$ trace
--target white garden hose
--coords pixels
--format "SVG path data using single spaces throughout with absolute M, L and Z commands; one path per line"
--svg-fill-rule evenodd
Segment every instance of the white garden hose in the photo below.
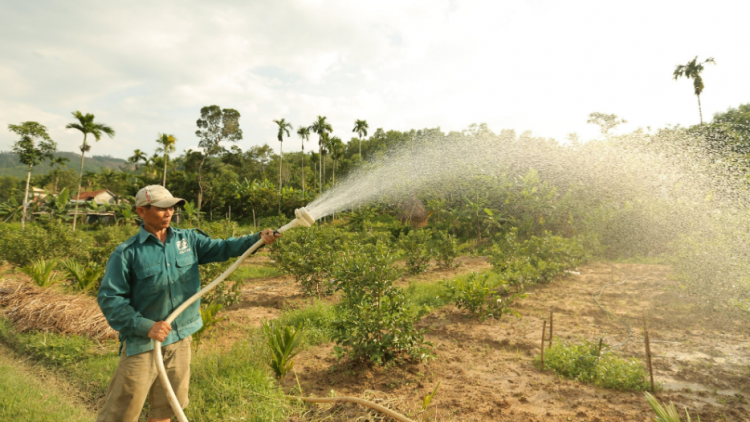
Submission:
M 170 324 L 188 307 L 206 293 L 210 291 L 234 272 L 245 259 L 264 244 L 263 240 L 259 240 L 238 258 L 236 262 L 212 282 L 191 297 L 176 309 L 165 321 Z M 164 388 L 169 402 L 179 421 L 180 422 L 188 422 L 181 405 L 177 399 L 167 375 L 164 365 L 163 360 L 160 341 L 155 340 L 153 355 L 156 363 L 160 381 Z M 289 229 L 298 226 L 310 227 L 314 223 L 314 219 L 310 215 L 305 208 L 300 208 L 294 211 L 296 218 L 289 223 L 278 229 L 277 232 L 282 233 Z

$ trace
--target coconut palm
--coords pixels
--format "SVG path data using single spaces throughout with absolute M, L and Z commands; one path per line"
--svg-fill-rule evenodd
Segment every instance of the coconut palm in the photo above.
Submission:
M 57 190 L 59 175 L 59 169 L 62 167 L 66 167 L 67 163 L 71 160 L 65 157 L 60 156 L 53 158 L 50 162 L 51 168 L 59 167 L 54 170 L 55 174 L 54 186 L 53 190 L 55 194 L 58 194 Z
M 46 159 L 54 159 L 52 154 L 56 149 L 56 143 L 49 137 L 46 127 L 36 122 L 28 121 L 17 125 L 9 124 L 8 129 L 22 138 L 14 144 L 13 150 L 18 156 L 21 163 L 28 166 L 26 185 L 23 201 L 23 206 L 21 224 L 21 229 L 25 230 L 25 221 L 27 217 L 29 185 L 32 168 Z M 38 145 L 35 144 L 36 137 L 40 139 Z
M 292 124 L 288 122 L 283 118 L 279 120 L 273 120 L 278 126 L 277 138 L 280 143 L 280 157 L 279 180 L 279 192 L 280 196 L 279 203 L 279 214 L 280 212 L 280 206 L 282 187 L 282 175 L 283 153 L 283 138 L 285 133 L 287 137 L 291 135 L 289 129 L 293 128 Z
M 301 158 L 302 178 L 302 187 L 303 199 L 305 196 L 305 177 L 304 156 L 305 158 L 304 151 L 304 142 L 309 140 L 310 132 L 310 127 L 300 126 L 297 130 L 297 134 L 302 140 L 302 154 Z
M 709 58 L 701 63 L 697 63 L 697 56 L 685 65 L 678 65 L 673 72 L 674 80 L 677 80 L 678 78 L 683 76 L 688 79 L 693 79 L 694 92 L 698 99 L 699 113 L 701 125 L 703 124 L 702 117 L 702 113 L 700 99 L 700 95 L 704 88 L 704 84 L 700 75 L 704 69 L 704 64 L 711 63 L 715 64 L 714 58 Z
M 362 159 L 361 142 L 362 138 L 367 135 L 367 129 L 369 128 L 368 123 L 364 120 L 356 120 L 355 125 L 352 131 L 358 134 L 359 140 L 359 152 L 360 160 Z
M 144 163 L 146 162 L 148 158 L 146 154 L 142 151 L 139 149 L 135 149 L 134 151 L 134 155 L 128 158 L 128 161 L 133 164 L 134 164 L 136 172 L 138 170 L 138 166 L 139 162 L 143 161 Z
M 162 185 L 166 188 L 167 163 L 168 163 L 169 154 L 175 151 L 175 144 L 177 140 L 175 136 L 163 133 L 160 133 L 155 141 L 160 145 L 155 152 L 164 154 L 164 160 L 163 181 Z
M 323 163 L 322 161 L 323 153 L 322 154 L 323 148 L 324 138 L 326 134 L 332 132 L 332 127 L 325 116 L 317 116 L 316 121 L 310 126 L 310 130 L 315 133 L 319 135 L 319 158 L 320 162 L 319 167 L 319 190 L 322 194 L 322 189 L 323 173 L 322 169 Z
M 95 116 L 89 113 L 83 115 L 79 110 L 71 113 L 77 120 L 77 122 L 66 125 L 66 129 L 74 129 L 78 130 L 84 134 L 83 142 L 80 148 L 81 152 L 81 163 L 77 199 L 81 192 L 81 183 L 83 176 L 84 157 L 85 153 L 90 150 L 90 146 L 87 142 L 87 137 L 90 133 L 98 143 L 101 138 L 103 132 L 111 138 L 115 136 L 115 130 L 106 124 L 94 122 Z M 78 200 L 75 207 L 73 225 L 73 231 L 75 231 L 77 218 L 78 204 Z

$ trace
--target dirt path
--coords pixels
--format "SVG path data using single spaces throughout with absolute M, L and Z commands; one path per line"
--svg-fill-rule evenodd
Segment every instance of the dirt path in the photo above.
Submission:
M 350 366 L 333 358 L 330 344 L 306 350 L 297 357 L 295 366 L 302 389 L 307 395 L 326 396 L 330 394 L 376 398 L 418 420 L 421 400 L 440 381 L 440 387 L 432 403 L 429 420 L 444 421 L 542 421 L 607 421 L 611 420 L 638 421 L 653 420 L 653 414 L 641 393 L 629 393 L 595 388 L 539 371 L 532 366 L 533 357 L 538 353 L 542 322 L 553 310 L 555 335 L 564 340 L 600 340 L 613 346 L 627 339 L 628 328 L 606 315 L 591 298 L 603 285 L 625 281 L 619 285 L 607 287 L 599 300 L 604 306 L 633 327 L 633 335 L 617 353 L 643 359 L 642 315 L 649 314 L 656 381 L 663 386 L 660 398 L 700 414 L 702 420 L 750 421 L 750 347 L 748 323 L 716 315 L 702 315 L 682 296 L 678 284 L 669 277 L 669 267 L 656 265 L 593 263 L 549 285 L 530 288 L 528 297 L 516 303 L 522 318 L 508 317 L 482 322 L 466 318 L 464 313 L 451 306 L 434 311 L 419 323 L 431 331 L 426 338 L 436 344 L 437 360 L 430 363 L 368 368 Z M 229 313 L 231 319 L 242 318 L 251 323 L 277 315 L 282 306 L 302 300 L 296 287 L 283 277 L 255 282 L 275 287 L 253 295 Z M 312 410 L 305 420 L 367 420 L 366 412 L 350 405 Z M 474 258 L 452 275 L 474 269 L 488 268 L 486 262 Z M 427 273 L 421 280 L 436 281 L 449 275 Z M 287 392 L 297 386 L 293 376 L 284 383 Z

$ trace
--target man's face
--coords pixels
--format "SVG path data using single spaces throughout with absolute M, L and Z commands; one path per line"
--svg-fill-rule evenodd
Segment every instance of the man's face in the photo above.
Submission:
M 172 216 L 174 213 L 174 207 L 165 208 L 161 208 L 153 206 L 149 207 L 137 207 L 136 211 L 143 220 L 146 226 L 156 230 L 166 229 L 170 224 Z

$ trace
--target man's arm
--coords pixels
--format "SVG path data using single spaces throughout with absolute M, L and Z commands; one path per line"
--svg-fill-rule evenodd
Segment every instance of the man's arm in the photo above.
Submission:
M 273 234 L 272 229 L 267 229 L 261 232 L 237 238 L 221 239 L 211 239 L 208 235 L 201 231 L 197 230 L 193 233 L 193 245 L 196 250 L 199 264 L 225 261 L 232 257 L 237 257 L 241 255 L 254 244 L 263 238 L 265 244 L 271 244 L 280 234 Z
M 106 271 L 97 296 L 98 304 L 111 327 L 125 336 L 151 337 L 149 333 L 156 322 L 144 317 L 131 306 L 130 301 L 131 288 L 129 281 L 131 276 L 129 266 L 121 250 L 115 250 L 108 260 Z

